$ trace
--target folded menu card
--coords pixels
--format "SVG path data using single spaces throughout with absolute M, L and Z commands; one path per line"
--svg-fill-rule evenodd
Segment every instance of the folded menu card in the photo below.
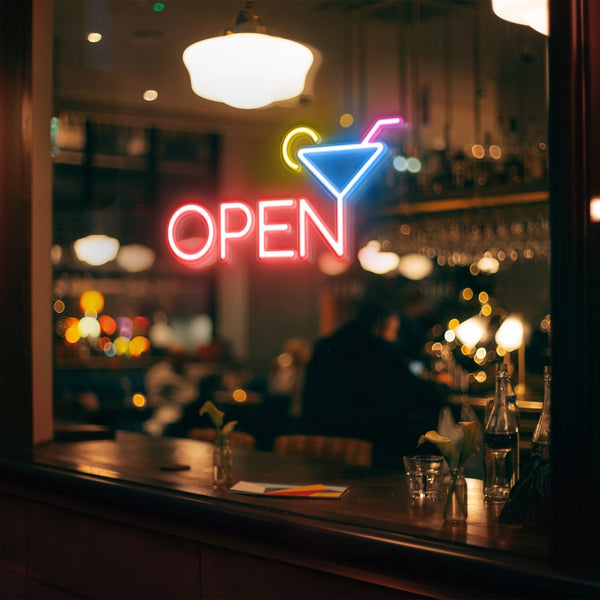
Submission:
M 239 481 L 228 490 L 236 493 L 260 495 L 288 497 L 309 498 L 340 498 L 349 488 L 349 486 L 336 486 L 319 484 L 307 485 L 300 485 Z

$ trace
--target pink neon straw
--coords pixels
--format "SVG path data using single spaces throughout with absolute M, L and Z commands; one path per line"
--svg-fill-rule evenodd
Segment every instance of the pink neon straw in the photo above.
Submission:
M 374 123 L 366 134 L 360 142 L 366 144 L 373 140 L 379 133 L 384 127 L 401 125 L 405 121 L 400 117 L 392 117 L 388 118 L 384 118 L 376 120 Z

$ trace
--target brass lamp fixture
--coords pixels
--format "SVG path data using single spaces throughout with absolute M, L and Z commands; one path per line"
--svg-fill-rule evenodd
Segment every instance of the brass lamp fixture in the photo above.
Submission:
M 223 35 L 199 41 L 186 48 L 183 53 L 183 61 L 189 73 L 193 92 L 210 101 L 221 102 L 238 109 L 255 109 L 300 96 L 304 89 L 308 73 L 315 59 L 315 53 L 305 45 L 284 38 L 268 35 L 260 17 L 248 1 L 245 8 L 239 13 L 233 26 L 225 30 Z

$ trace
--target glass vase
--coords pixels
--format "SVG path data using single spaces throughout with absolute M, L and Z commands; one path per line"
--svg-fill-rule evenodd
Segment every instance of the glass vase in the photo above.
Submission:
M 231 446 L 227 440 L 226 442 L 216 444 L 213 453 L 213 487 L 216 489 L 228 489 L 232 483 L 232 466 L 233 458 Z
M 442 483 L 442 497 L 443 517 L 446 522 L 457 524 L 466 522 L 468 514 L 467 493 L 467 483 L 463 473 L 463 469 L 451 468 L 449 473 L 444 476 Z

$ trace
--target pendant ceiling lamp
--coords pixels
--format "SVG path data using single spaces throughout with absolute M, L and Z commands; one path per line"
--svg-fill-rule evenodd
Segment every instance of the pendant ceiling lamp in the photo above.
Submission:
M 527 25 L 546 36 L 549 36 L 548 9 L 548 0 L 492 0 L 492 8 L 494 13 L 499 17 L 507 21 L 523 25 Z
M 117 239 L 104 235 L 89 235 L 85 237 L 78 239 L 73 245 L 76 256 L 81 261 L 94 266 L 100 266 L 115 259 L 118 253 L 120 245 Z
M 252 7 L 252 2 L 247 2 L 246 7 L 238 15 L 234 26 L 225 30 L 224 35 L 199 41 L 186 48 L 183 53 L 183 61 L 189 72 L 193 92 L 204 98 L 242 109 L 255 109 L 299 96 L 304 90 L 306 78 L 315 58 L 314 52 L 304 45 L 287 39 L 268 35 L 260 17 Z

